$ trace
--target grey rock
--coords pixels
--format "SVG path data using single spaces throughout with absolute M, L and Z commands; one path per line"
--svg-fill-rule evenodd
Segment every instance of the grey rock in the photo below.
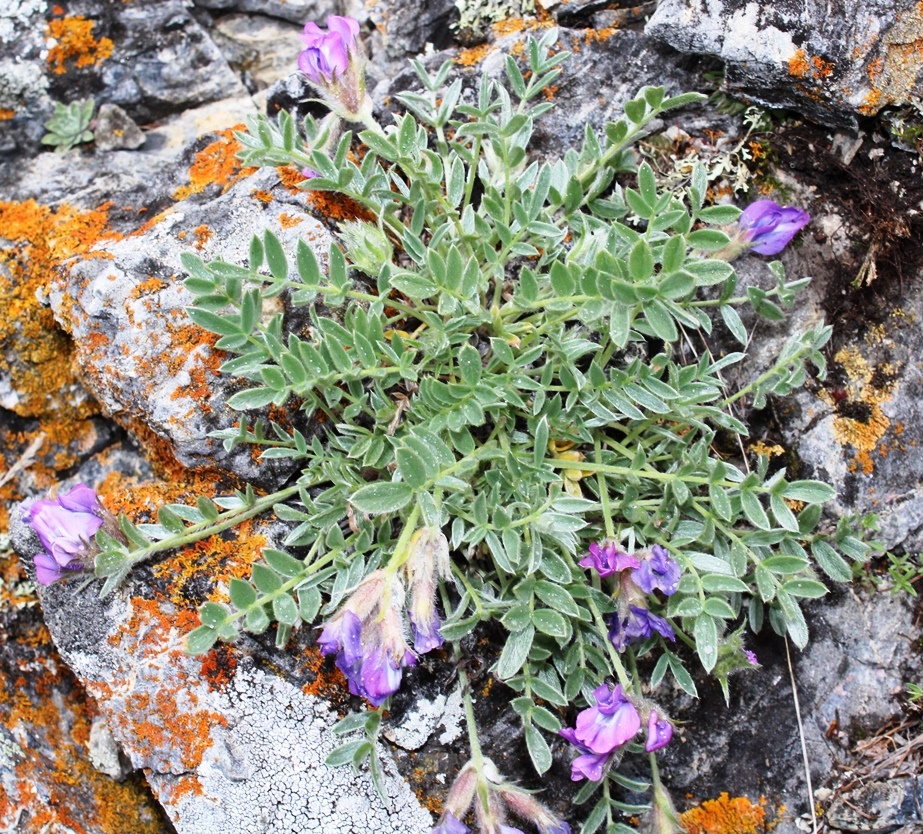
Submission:
M 53 105 L 47 91 L 49 83 L 42 57 L 45 4 L 39 0 L 4 0 L 0 5 L 0 110 L 5 114 L 0 123 L 0 158 L 25 151 L 35 153 L 40 147 L 40 139 L 44 132 L 43 125 L 53 112 Z
M 874 781 L 859 785 L 856 789 L 835 798 L 826 811 L 825 820 L 835 830 L 852 834 L 900 834 L 899 829 L 908 832 L 920 831 L 923 826 L 923 812 L 921 808 L 921 796 L 923 792 L 923 777 L 918 776 L 884 781 Z
M 144 135 L 132 119 L 118 106 L 106 103 L 101 105 L 97 114 L 93 131 L 96 149 L 100 151 L 109 151 L 119 149 L 136 149 L 143 145 L 145 140 Z
M 806 792 L 800 740 L 784 646 L 779 638 L 765 634 L 748 640 L 762 666 L 731 678 L 731 703 L 727 708 L 715 681 L 699 681 L 700 702 L 653 693 L 674 709 L 670 716 L 683 722 L 676 742 L 666 749 L 662 768 L 667 784 L 678 794 L 688 792 L 693 801 L 717 796 L 721 791 L 753 797 L 770 792 L 771 802 L 784 804 L 786 811 L 772 830 L 781 834 L 798 834 L 797 816 L 806 808 Z M 826 783 L 854 743 L 879 727 L 895 712 L 896 700 L 915 664 L 913 644 L 903 637 L 913 625 L 913 610 L 906 597 L 880 593 L 858 596 L 848 590 L 837 598 L 809 606 L 811 641 L 801 654 L 793 650 L 794 671 L 808 755 L 815 788 Z M 828 737 L 831 726 L 839 729 Z
M 193 0 L 194 4 L 201 8 L 219 12 L 231 11 L 264 15 L 303 25 L 305 22 L 313 20 L 321 23 L 326 16 L 332 14 L 339 15 L 344 13 L 342 0 Z
M 216 45 L 180 0 L 150 0 L 150 2 L 125 4 L 115 7 L 113 26 L 117 26 L 121 33 L 111 58 L 100 65 L 99 74 L 106 91 L 105 99 L 125 109 L 136 122 L 146 123 L 183 109 L 243 94 L 245 90 Z
M 422 4 L 409 0 L 373 0 L 367 12 L 376 29 L 372 39 L 372 52 L 377 63 L 403 69 L 408 59 L 424 52 L 428 43 L 440 50 L 450 44 L 452 36 L 450 25 L 457 14 L 453 0 L 436 0 Z
M 875 115 L 882 107 L 905 105 L 920 96 L 923 59 L 912 47 L 923 35 L 923 13 L 914 0 L 835 0 L 831 2 L 791 0 L 767 5 L 746 0 L 662 0 L 646 27 L 647 33 L 688 54 L 716 56 L 726 63 L 725 90 L 768 106 L 792 108 L 821 123 L 854 127 L 858 116 Z
M 208 433 L 235 424 L 240 416 L 226 405 L 227 399 L 241 387 L 239 381 L 216 372 L 222 360 L 213 347 L 215 339 L 190 321 L 184 311 L 194 298 L 183 285 L 182 253 L 193 250 L 206 261 L 220 257 L 230 263 L 246 263 L 251 235 L 271 228 L 294 259 L 296 240 L 307 240 L 321 264 L 326 260 L 330 237 L 322 225 L 307 214 L 305 193 L 292 193 L 279 184 L 277 173 L 267 169 L 239 183 L 226 194 L 200 206 L 190 201 L 178 203 L 150 231 L 102 245 L 96 252 L 107 254 L 72 263 L 65 277 L 51 288 L 48 298 L 57 318 L 74 339 L 85 382 L 106 411 L 124 425 L 146 427 L 170 442 L 178 460 L 188 467 L 219 466 L 255 483 L 274 484 L 291 473 L 290 463 L 256 464 L 245 445 L 229 453 Z
M 122 781 L 130 775 L 133 769 L 108 725 L 104 719 L 98 717 L 93 720 L 90 730 L 89 743 L 89 755 L 91 763 L 100 772 L 118 781 Z
M 248 90 L 254 92 L 264 89 L 292 73 L 296 67 L 298 56 L 304 45 L 300 37 L 303 27 L 261 15 L 230 14 L 219 18 L 216 22 L 213 37 L 234 70 L 238 72 Z

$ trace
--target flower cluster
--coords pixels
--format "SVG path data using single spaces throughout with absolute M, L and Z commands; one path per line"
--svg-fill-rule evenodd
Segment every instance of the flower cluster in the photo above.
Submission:
M 71 572 L 84 570 L 91 565 L 96 548 L 93 538 L 106 521 L 106 513 L 95 492 L 89 487 L 80 482 L 66 493 L 53 500 L 39 500 L 23 506 L 23 519 L 37 535 L 44 550 L 34 556 L 36 579 L 41 585 L 49 585 Z
M 347 676 L 351 693 L 364 697 L 377 707 L 400 687 L 403 666 L 415 664 L 416 656 L 440 647 L 444 641 L 439 630 L 441 622 L 434 603 L 438 579 L 450 576 L 448 541 L 439 529 L 421 528 L 410 539 L 407 555 L 401 566 L 404 579 L 388 569 L 376 570 L 364 579 L 339 610 L 324 626 L 318 642 L 323 655 L 336 654 L 336 666 Z M 405 613 L 405 582 L 410 591 L 410 604 Z M 412 650 L 406 636 L 408 619 L 413 638 Z
M 332 15 L 327 17 L 327 30 L 323 30 L 315 22 L 308 22 L 301 36 L 306 48 L 300 54 L 297 66 L 339 116 L 350 121 L 361 121 L 370 111 L 371 106 L 366 94 L 364 74 L 366 58 L 359 36 L 359 23 L 352 18 Z
M 462 768 L 446 799 L 444 813 L 438 824 L 432 829 L 431 834 L 469 834 L 470 829 L 462 822 L 473 802 L 477 823 L 481 834 L 525 834 L 521 829 L 508 824 L 510 813 L 537 829 L 540 834 L 571 834 L 571 827 L 555 815 L 530 793 L 510 783 L 506 782 L 490 759 L 482 759 L 479 767 L 471 760 Z M 483 790 L 478 791 L 479 782 Z M 486 798 L 486 806 L 482 798 Z
M 748 206 L 741 215 L 738 221 L 739 236 L 741 241 L 746 244 L 755 252 L 762 255 L 777 255 L 811 219 L 809 214 L 795 207 L 783 207 L 771 200 L 760 200 Z
M 577 781 L 584 778 L 600 782 L 607 767 L 623 746 L 634 738 L 642 726 L 642 721 L 646 722 L 647 734 L 645 748 L 646 752 L 653 752 L 667 745 L 672 738 L 673 730 L 672 724 L 662 716 L 656 707 L 648 702 L 641 703 L 640 708 L 625 694 L 620 685 L 613 687 L 603 684 L 592 693 L 596 704 L 578 713 L 575 728 L 563 728 L 559 734 L 573 744 L 581 754 L 572 763 L 572 780 Z
M 675 640 L 675 634 L 668 620 L 649 611 L 649 596 L 657 590 L 668 597 L 677 591 L 681 574 L 680 566 L 661 545 L 655 545 L 641 557 L 622 552 L 614 542 L 608 541 L 601 544 L 591 543 L 589 554 L 578 563 L 582 566 L 595 569 L 602 578 L 617 575 L 619 586 L 617 593 L 617 609 L 609 618 L 609 638 L 619 651 L 624 651 L 629 644 L 651 636 L 656 633 L 671 641 Z

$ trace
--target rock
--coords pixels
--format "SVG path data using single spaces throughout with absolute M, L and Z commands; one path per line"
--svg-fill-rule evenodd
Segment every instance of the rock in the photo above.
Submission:
M 920 807 L 920 793 L 923 788 L 923 777 L 916 776 L 884 781 L 873 781 L 858 785 L 856 789 L 834 799 L 825 815 L 825 822 L 835 830 L 852 834 L 900 834 L 897 827 L 908 826 L 900 830 L 908 832 L 919 831 L 923 823 L 923 814 Z
M 313 20 L 321 23 L 326 16 L 331 14 L 340 15 L 346 13 L 343 9 L 343 0 L 192 0 L 197 7 L 218 12 L 242 12 L 268 16 L 303 25 L 308 21 Z
M 0 545 L 0 571 L 3 593 L 0 603 L 0 627 L 5 637 L 0 659 L 0 823 L 5 831 L 26 832 L 52 831 L 67 832 L 78 830 L 90 834 L 110 834 L 114 831 L 129 831 L 133 834 L 168 834 L 170 827 L 143 780 L 136 776 L 118 784 L 91 765 L 87 747 L 98 719 L 98 707 L 56 652 L 38 606 L 34 589 L 5 540 Z
M 144 144 L 145 136 L 131 118 L 118 106 L 106 103 L 101 106 L 96 117 L 94 129 L 94 141 L 96 149 L 100 151 L 109 151 L 117 149 L 135 149 Z
M 194 325 L 184 311 L 194 298 L 181 284 L 185 275 L 179 256 L 190 250 L 207 261 L 219 257 L 231 263 L 246 263 L 252 234 L 271 228 L 294 259 L 295 241 L 304 240 L 312 246 L 320 263 L 325 262 L 331 239 L 322 225 L 308 215 L 306 193 L 284 187 L 271 169 L 246 178 L 217 199 L 197 206 L 191 199 L 199 187 L 195 181 L 177 193 L 191 197 L 159 216 L 155 225 L 141 233 L 102 244 L 89 257 L 71 263 L 66 275 L 50 289 L 49 299 L 58 321 L 73 337 L 84 380 L 106 412 L 124 425 L 142 432 L 149 430 L 168 440 L 177 459 L 185 466 L 220 466 L 247 480 L 265 484 L 284 479 L 293 469 L 288 463 L 257 464 L 246 445 L 228 453 L 209 433 L 236 424 L 240 415 L 227 407 L 227 399 L 241 387 L 239 380 L 217 373 L 224 356 L 213 347 L 217 337 Z M 228 167 L 230 181 L 247 175 L 232 156 L 238 145 L 227 135 L 203 149 L 206 167 Z M 206 174 L 201 187 L 215 185 L 210 174 Z
M 89 745 L 89 755 L 91 763 L 100 772 L 118 781 L 122 781 L 132 773 L 132 767 L 120 747 L 107 723 L 101 718 L 95 718 L 90 728 Z
M 797 0 L 766 5 L 744 0 L 663 0 L 645 28 L 648 34 L 683 52 L 717 57 L 726 63 L 725 90 L 766 106 L 792 108 L 823 124 L 855 127 L 858 117 L 874 115 L 884 107 L 905 105 L 920 96 L 923 59 L 915 46 L 923 36 L 923 12 L 914 0 L 864 0 L 860 2 L 837 1 L 815 9 Z
M 244 94 L 243 85 L 215 44 L 180 0 L 151 0 L 151 2 L 125 4 L 114 7 L 113 27 L 117 26 L 120 34 L 113 49 L 112 58 L 101 64 L 100 79 L 106 90 L 106 100 L 122 107 L 139 123 L 146 123 L 187 108 Z
M 326 689 L 319 652 L 298 634 L 295 646 L 283 653 L 244 639 L 239 646 L 220 646 L 197 658 L 184 652 L 184 637 L 199 621 L 193 607 L 204 598 L 224 599 L 224 583 L 258 556 L 261 545 L 277 541 L 278 525 L 248 524 L 225 541 L 218 537 L 134 571 L 123 587 L 101 602 L 96 582 L 78 593 L 70 580 L 41 589 L 44 616 L 61 654 L 95 700 L 113 735 L 136 769 L 142 769 L 178 833 L 227 834 L 240 831 L 289 832 L 323 831 L 339 834 L 364 834 L 371 829 L 388 834 L 424 834 L 433 825 L 382 749 L 383 779 L 388 808 L 364 770 L 357 778 L 350 767 L 330 768 L 322 762 L 341 741 L 328 731 L 339 717 L 328 701 L 316 694 Z M 107 455 L 80 471 L 80 479 L 98 487 L 103 472 L 125 471 L 113 493 L 103 479 L 101 497 L 111 510 L 128 510 L 133 515 L 190 491 L 215 494 L 205 479 L 182 485 L 152 483 L 130 474 L 133 453 L 137 473 L 146 469 L 136 454 L 124 449 L 120 456 Z M 10 532 L 21 555 L 33 552 L 38 542 L 16 518 Z M 297 685 L 259 667 L 246 648 L 282 672 L 294 663 L 303 669 Z
M 731 704 L 727 708 L 715 680 L 698 681 L 700 702 L 683 697 L 673 700 L 671 716 L 682 722 L 677 741 L 666 749 L 661 769 L 675 796 L 689 791 L 691 801 L 728 792 L 733 796 L 767 796 L 766 817 L 782 814 L 771 830 L 780 834 L 798 834 L 797 817 L 805 809 L 806 793 L 800 741 L 784 647 L 780 638 L 766 634 L 746 640 L 762 665 L 731 678 Z M 912 643 L 900 636 L 910 630 L 914 615 L 907 597 L 880 593 L 857 595 L 847 590 L 821 604 L 811 604 L 808 614 L 812 638 L 806 650 L 792 657 L 808 756 L 816 787 L 835 774 L 834 764 L 845 756 L 844 751 L 879 727 L 894 713 L 894 698 L 913 675 L 914 656 Z M 713 750 L 732 751 L 732 755 L 714 756 Z
M 232 67 L 241 77 L 248 90 L 254 92 L 264 89 L 286 77 L 295 70 L 299 53 L 304 49 L 304 44 L 299 36 L 304 27 L 258 15 L 229 14 L 216 20 L 214 37 Z
M 46 4 L 38 0 L 6 0 L 0 4 L 0 158 L 12 155 L 25 148 L 34 153 L 40 146 L 40 139 L 44 132 L 43 125 L 54 109 L 47 92 L 48 81 L 40 55 L 43 45 L 42 33 Z
M 450 22 L 457 13 L 453 0 L 437 0 L 422 5 L 411 0 L 374 0 L 367 12 L 376 29 L 372 39 L 372 53 L 377 64 L 403 69 L 408 59 L 423 52 L 427 44 L 433 44 L 438 50 L 451 44 Z

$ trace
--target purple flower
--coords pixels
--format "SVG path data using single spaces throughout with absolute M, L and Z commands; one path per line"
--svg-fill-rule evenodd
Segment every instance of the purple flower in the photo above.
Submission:
M 34 555 L 34 561 L 36 576 L 36 580 L 43 585 L 49 585 L 67 575 L 68 572 L 78 571 L 82 569 L 82 565 L 76 564 L 71 564 L 64 566 L 59 565 L 54 558 L 43 552 Z
M 582 559 L 578 564 L 583 567 L 595 569 L 600 577 L 606 577 L 630 568 L 635 570 L 641 564 L 637 558 L 620 550 L 614 542 L 606 541 L 601 544 L 593 542 L 589 546 L 589 554 Z
M 602 778 L 604 768 L 611 755 L 620 747 L 632 739 L 640 729 L 641 721 L 636 707 L 624 694 L 620 685 L 611 688 L 604 684 L 594 690 L 595 705 L 578 713 L 575 729 L 565 728 L 559 731 L 560 735 L 573 744 L 581 754 L 572 764 L 571 780 L 578 781 L 584 777 L 597 782 Z
M 742 240 L 750 246 L 754 252 L 764 255 L 777 255 L 811 219 L 809 214 L 797 208 L 780 206 L 772 200 L 759 200 L 746 208 L 741 215 L 738 222 Z
M 100 505 L 95 492 L 85 484 L 77 484 L 65 494 L 53 500 L 38 500 L 23 508 L 23 519 L 37 535 L 44 549 L 43 553 L 36 555 L 36 578 L 42 584 L 49 584 L 65 575 L 65 571 L 81 570 L 85 567 L 95 546 L 93 539 L 99 528 L 103 526 L 105 509 Z
M 757 657 L 755 653 L 749 650 L 744 650 L 744 654 L 749 664 L 754 667 L 758 667 L 760 665 Z
M 681 574 L 681 569 L 678 563 L 671 558 L 666 548 L 659 545 L 654 545 L 649 555 L 644 558 L 632 573 L 632 579 L 645 593 L 650 594 L 656 589 L 661 591 L 668 596 L 672 595 L 677 589 Z
M 444 818 L 431 830 L 431 834 L 469 834 L 469 828 L 461 822 L 450 812 L 446 812 Z
M 418 654 L 423 654 L 441 647 L 445 642 L 439 630 L 441 623 L 438 613 L 434 609 L 431 621 L 418 624 L 415 620 L 412 608 L 408 613 L 413 639 L 413 649 Z
M 350 56 L 356 52 L 359 32 L 359 23 L 351 18 L 332 15 L 327 17 L 328 31 L 324 31 L 313 22 L 308 22 L 301 37 L 307 47 L 300 55 L 298 61 L 299 69 L 316 85 L 324 86 L 334 82 L 347 71 Z
M 406 642 L 403 623 L 399 610 L 403 604 L 404 592 L 402 582 L 380 570 L 369 575 L 346 601 L 338 613 L 324 625 L 318 644 L 323 655 L 335 654 L 337 666 L 347 678 L 350 692 L 365 698 L 377 707 L 399 688 L 402 676 L 402 668 L 416 661 Z
M 576 747 L 581 754 L 572 762 L 571 771 L 571 781 L 578 781 L 585 778 L 591 781 L 601 781 L 603 773 L 603 767 L 609 759 L 611 754 L 605 753 L 598 754 L 594 753 L 577 739 L 575 730 L 571 728 L 564 728 L 559 731 L 560 735 Z
M 648 718 L 647 737 L 645 748 L 646 752 L 653 752 L 666 746 L 672 738 L 673 732 L 673 726 L 669 721 L 659 716 L 656 709 L 652 709 Z
M 388 697 L 399 689 L 402 677 L 402 666 L 414 663 L 414 656 L 408 651 L 400 662 L 395 661 L 390 654 L 381 648 L 377 648 L 364 658 L 361 674 L 362 694 L 376 707 L 381 705 Z
M 591 751 L 595 753 L 611 753 L 635 736 L 640 728 L 640 718 L 634 705 L 623 692 L 621 686 L 617 685 L 612 689 L 604 683 L 592 693 L 597 704 L 584 710 L 577 716 L 575 732 L 576 738 Z
M 624 615 L 617 612 L 611 615 L 609 621 L 610 630 L 608 635 L 610 640 L 618 651 L 623 651 L 629 644 L 651 636 L 655 632 L 671 641 L 675 641 L 675 633 L 667 620 L 660 616 L 652 613 L 646 608 L 633 605 L 628 605 L 628 614 Z
M 317 178 L 321 175 L 316 171 L 310 167 L 306 167 L 301 170 L 301 175 L 306 179 L 310 179 Z

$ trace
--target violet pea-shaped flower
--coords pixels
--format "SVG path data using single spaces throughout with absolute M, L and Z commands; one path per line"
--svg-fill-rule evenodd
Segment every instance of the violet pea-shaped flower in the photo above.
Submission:
M 575 746 L 580 754 L 571 764 L 571 781 L 579 781 L 584 778 L 596 782 L 601 781 L 603 774 L 603 769 L 610 757 L 611 753 L 594 753 L 577 739 L 576 732 L 573 728 L 566 727 L 559 730 L 559 735 Z
M 632 579 L 645 593 L 649 594 L 656 590 L 662 591 L 665 595 L 669 596 L 676 592 L 681 576 L 681 569 L 679 564 L 671 557 L 666 549 L 660 545 L 654 545 L 649 555 L 642 559 L 639 566 L 632 573 Z
M 88 567 L 96 550 L 94 539 L 96 532 L 103 526 L 105 511 L 99 502 L 95 492 L 83 483 L 76 485 L 66 493 L 52 500 L 39 500 L 23 507 L 23 520 L 37 535 L 44 551 L 35 555 L 36 579 L 40 584 L 47 585 L 63 577 L 67 572 L 81 570 Z
M 308 22 L 301 37 L 306 47 L 299 57 L 298 62 L 299 69 L 316 85 L 325 86 L 334 82 L 347 72 L 351 55 L 356 53 L 359 33 L 359 23 L 351 18 L 332 15 L 327 17 L 327 31 L 322 30 L 315 22 Z
M 594 542 L 589 545 L 589 553 L 578 564 L 583 567 L 595 569 L 601 578 L 613 575 L 627 569 L 635 569 L 640 567 L 640 561 L 635 557 L 623 551 L 612 541 L 606 541 L 601 544 Z
M 771 200 L 760 200 L 745 208 L 738 221 L 741 241 L 749 245 L 753 252 L 764 255 L 777 255 L 811 219 L 809 214 L 795 207 L 783 207 Z
M 636 707 L 624 693 L 620 684 L 612 688 L 604 684 L 596 688 L 593 693 L 596 705 L 584 710 L 577 716 L 575 732 L 576 738 L 594 753 L 611 753 L 634 737 L 640 728 L 641 722 Z
M 104 522 L 100 514 L 101 508 L 95 492 L 85 484 L 78 484 L 69 491 L 53 500 L 39 500 L 28 506 L 24 520 L 35 532 L 46 552 L 53 557 L 61 566 L 65 566 L 76 557 L 86 551 L 89 544 Z
M 659 715 L 656 709 L 652 709 L 648 718 L 647 735 L 647 739 L 645 745 L 646 752 L 653 752 L 662 748 L 668 744 L 671 740 L 673 735 L 673 727 L 670 722 Z

